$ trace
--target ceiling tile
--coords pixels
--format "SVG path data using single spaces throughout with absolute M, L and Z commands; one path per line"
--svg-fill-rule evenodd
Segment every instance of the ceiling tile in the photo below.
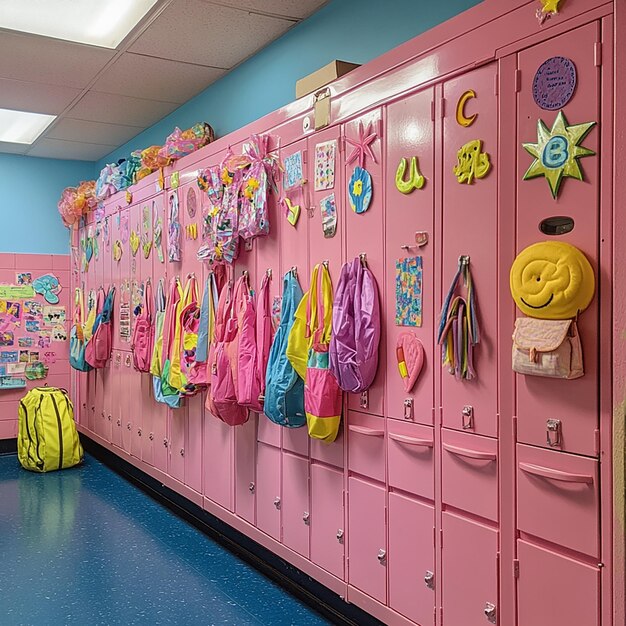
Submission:
M 84 88 L 114 55 L 115 51 L 29 35 L 20 35 L 4 32 L 0 35 L 0 78 L 8 78 L 78 88 Z
M 95 161 L 109 154 L 114 149 L 109 145 L 102 145 L 87 143 L 74 142 L 48 138 L 42 138 L 35 143 L 28 152 L 28 156 L 32 156 L 58 159 L 75 160 Z
M 73 119 L 64 117 L 57 122 L 44 136 L 48 138 L 105 145 L 117 146 L 122 144 L 131 139 L 142 131 L 146 127 L 138 127 L 126 125 L 117 125 L 98 122 Z
M 234 8 L 209 4 L 203 0 L 179 0 L 167 8 L 133 44 L 130 48 L 131 52 L 222 68 L 231 68 L 278 37 L 293 25 L 293 21 L 254 14 Z
M 58 115 L 81 93 L 80 89 L 7 79 L 0 78 L 0 108 Z
M 304 19 L 326 4 L 329 0 L 217 0 L 218 4 L 228 5 L 233 7 L 294 18 Z M 204 0 L 206 2 L 210 4 L 211 0 Z
M 19 144 L 7 142 L 0 141 L 0 152 L 4 153 L 15 154 L 25 154 L 26 152 L 31 146 L 27 144 Z
M 114 94 L 110 94 L 93 91 L 89 91 L 70 110 L 67 114 L 73 118 L 78 119 L 111 123 L 121 123 L 136 126 L 149 126 L 155 123 L 180 106 L 179 103 L 166 102 L 136 98 Z
M 97 91 L 182 104 L 194 96 L 225 73 L 221 70 L 134 54 L 124 53 L 113 65 L 107 69 L 92 88 Z

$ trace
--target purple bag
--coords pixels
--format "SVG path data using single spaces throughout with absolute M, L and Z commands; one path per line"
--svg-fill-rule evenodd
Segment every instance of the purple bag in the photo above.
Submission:
M 377 284 L 364 259 L 357 257 L 350 263 L 346 263 L 342 268 L 333 304 L 332 335 L 329 348 L 330 368 L 342 390 L 353 393 L 360 393 L 369 388 L 375 377 L 378 365 L 378 353 L 381 331 L 380 308 Z

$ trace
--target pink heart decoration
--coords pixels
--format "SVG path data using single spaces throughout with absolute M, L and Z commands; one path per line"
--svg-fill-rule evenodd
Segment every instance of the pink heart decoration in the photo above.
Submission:
M 396 346 L 396 352 L 399 362 L 403 353 L 404 357 L 404 363 L 406 364 L 407 376 L 403 376 L 403 382 L 405 391 L 410 392 L 418 378 L 421 372 L 425 358 L 425 351 L 423 345 L 413 332 L 401 332 L 397 339 Z

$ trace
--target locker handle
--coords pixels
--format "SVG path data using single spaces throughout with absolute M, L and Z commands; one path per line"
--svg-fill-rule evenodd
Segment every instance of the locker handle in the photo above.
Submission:
M 554 480 L 557 480 L 567 482 L 592 484 L 594 481 L 594 477 L 590 475 L 576 474 L 536 465 L 519 462 L 519 468 L 526 473 Z
M 497 457 L 495 453 L 484 452 L 460 447 L 459 447 L 444 443 L 442 445 L 444 449 L 452 454 L 473 459 L 489 461 L 496 461 Z
M 379 437 L 384 437 L 384 430 L 372 429 L 367 427 L 354 425 L 350 425 L 349 430 L 354 432 L 368 436 Z
M 425 447 L 432 448 L 434 444 L 432 440 L 411 437 L 393 433 L 389 433 L 389 438 L 395 441 L 408 445 Z

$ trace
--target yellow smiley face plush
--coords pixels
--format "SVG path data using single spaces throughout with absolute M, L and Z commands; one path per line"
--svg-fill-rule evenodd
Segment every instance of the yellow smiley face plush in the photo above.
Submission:
M 587 258 L 578 248 L 564 242 L 546 241 L 533 244 L 521 251 L 513 263 L 510 273 L 510 287 L 513 298 L 519 309 L 530 317 L 546 319 L 565 319 L 572 318 L 587 308 L 593 298 L 595 290 L 595 279 L 593 270 Z

